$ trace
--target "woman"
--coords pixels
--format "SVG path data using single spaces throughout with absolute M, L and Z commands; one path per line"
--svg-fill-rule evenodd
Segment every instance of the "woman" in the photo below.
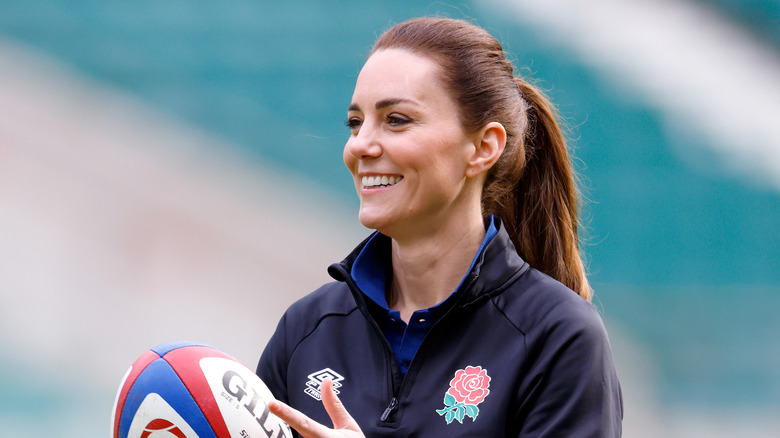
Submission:
M 360 223 L 376 231 L 344 260 L 328 269 L 335 280 L 296 303 L 286 312 L 260 360 L 257 372 L 279 400 L 268 407 L 304 436 L 555 437 L 615 437 L 621 434 L 622 400 L 608 341 L 601 319 L 589 302 L 591 293 L 579 254 L 577 231 L 577 192 L 564 140 L 549 102 L 534 87 L 517 78 L 499 43 L 481 28 L 456 19 L 419 18 L 396 25 L 379 38 L 357 80 L 346 123 L 352 132 L 344 150 L 344 161 L 354 178 L 360 201 Z

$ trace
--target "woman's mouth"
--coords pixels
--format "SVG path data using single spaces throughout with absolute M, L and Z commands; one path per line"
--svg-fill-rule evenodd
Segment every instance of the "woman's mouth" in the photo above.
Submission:
M 386 187 L 391 186 L 399 182 L 403 179 L 403 176 L 397 175 L 384 175 L 380 176 L 379 175 L 375 176 L 362 176 L 362 187 L 367 188 Z

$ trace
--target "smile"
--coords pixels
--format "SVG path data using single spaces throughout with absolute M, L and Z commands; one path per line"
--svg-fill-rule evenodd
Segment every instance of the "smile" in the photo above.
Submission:
M 364 188 L 380 187 L 384 187 L 391 186 L 399 182 L 403 179 L 403 176 L 362 176 L 362 184 Z

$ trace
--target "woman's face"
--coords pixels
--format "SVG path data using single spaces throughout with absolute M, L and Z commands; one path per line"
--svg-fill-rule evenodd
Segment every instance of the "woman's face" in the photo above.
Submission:
M 345 163 L 353 175 L 360 202 L 359 219 L 364 226 L 378 230 L 392 237 L 408 232 L 427 233 L 437 230 L 443 223 L 470 208 L 479 208 L 479 196 L 468 195 L 466 173 L 467 163 L 474 149 L 474 139 L 463 131 L 456 104 L 440 82 L 440 67 L 431 59 L 398 49 L 387 49 L 376 52 L 369 58 L 359 75 L 348 114 L 348 125 L 352 132 L 345 146 L 343 155 Z

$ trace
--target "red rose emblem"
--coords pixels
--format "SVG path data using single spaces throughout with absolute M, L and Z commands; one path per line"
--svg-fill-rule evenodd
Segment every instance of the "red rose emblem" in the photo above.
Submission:
M 463 403 L 472 405 L 476 405 L 480 403 L 486 398 L 489 393 L 489 386 L 491 378 L 487 375 L 487 371 L 480 366 L 473 367 L 468 365 L 464 370 L 458 370 L 450 383 L 450 387 L 446 393 L 450 395 L 459 403 Z

